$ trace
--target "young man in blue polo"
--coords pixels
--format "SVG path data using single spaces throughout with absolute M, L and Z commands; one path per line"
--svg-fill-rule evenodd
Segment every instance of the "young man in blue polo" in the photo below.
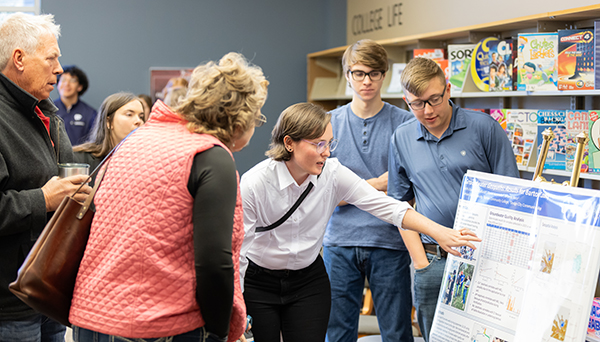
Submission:
M 64 72 L 60 77 L 58 83 L 58 91 L 61 97 L 54 102 L 58 109 L 57 114 L 64 120 L 67 133 L 73 146 L 80 144 L 86 141 L 87 136 L 93 126 L 97 111 L 79 98 L 85 93 L 88 88 L 89 83 L 86 74 L 80 69 L 75 66 L 68 66 L 64 68 Z
M 520 177 L 510 143 L 500 125 L 488 114 L 459 108 L 450 99 L 450 84 L 446 82 L 444 72 L 434 61 L 424 58 L 415 58 L 408 63 L 402 74 L 401 79 L 406 101 L 416 118 L 398 127 L 392 137 L 389 155 L 388 195 L 403 201 L 415 200 L 417 211 L 432 220 L 447 227 L 453 227 L 463 175 L 468 169 L 513 177 Z M 418 320 L 424 339 L 428 342 L 442 280 L 447 255 L 430 236 L 404 231 L 402 236 L 411 256 L 415 268 L 414 289 Z
M 410 257 L 395 226 L 382 221 L 352 205 L 341 203 L 334 212 L 329 222 L 324 239 L 323 257 L 331 283 L 332 303 L 327 333 L 327 342 L 356 341 L 358 334 L 358 323 L 366 277 L 369 282 L 380 330 L 383 341 L 413 341 L 411 321 L 412 302 L 411 298 Z M 353 91 L 353 98 L 351 102 L 332 111 L 331 123 L 334 135 L 339 141 L 337 149 L 330 154 L 378 190 L 385 191 L 387 187 L 388 148 L 391 136 L 397 126 L 413 117 L 409 112 L 382 101 L 381 91 L 388 67 L 387 51 L 375 41 L 366 39 L 357 42 L 348 47 L 343 56 L 342 66 L 346 79 Z

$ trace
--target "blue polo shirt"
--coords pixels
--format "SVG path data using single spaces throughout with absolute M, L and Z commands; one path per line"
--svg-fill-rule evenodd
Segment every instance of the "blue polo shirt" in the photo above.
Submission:
M 331 121 L 334 137 L 339 140 L 338 147 L 331 153 L 332 157 L 338 158 L 341 164 L 347 167 L 363 179 L 368 179 L 378 177 L 387 171 L 389 140 L 396 127 L 414 117 L 411 113 L 385 102 L 383 107 L 375 116 L 365 119 L 361 118 L 354 114 L 349 103 L 332 111 Z M 352 205 L 347 205 L 336 208 L 328 224 L 323 244 L 327 246 L 364 247 L 374 247 L 398 250 L 406 250 L 397 227 L 380 220 L 372 215 Z
M 57 115 L 61 117 L 65 123 L 65 127 L 70 140 L 73 146 L 74 146 L 84 143 L 93 126 L 97 114 L 96 110 L 81 100 L 78 100 L 69 111 L 59 97 L 54 103 L 58 109 Z
M 389 153 L 389 166 L 388 195 L 401 200 L 409 200 L 415 198 L 417 211 L 432 220 L 447 227 L 453 227 L 460 191 L 462 179 L 467 170 L 473 170 L 514 177 L 520 177 L 511 145 L 499 123 L 486 113 L 461 109 L 450 101 L 452 108 L 452 118 L 448 128 L 439 139 L 430 133 L 418 120 L 414 119 L 398 127 L 392 136 Z M 421 238 L 424 243 L 437 243 L 431 237 L 422 234 Z

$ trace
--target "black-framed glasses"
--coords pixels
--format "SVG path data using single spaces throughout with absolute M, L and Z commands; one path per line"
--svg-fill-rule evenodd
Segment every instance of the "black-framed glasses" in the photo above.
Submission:
M 337 147 L 338 141 L 337 139 L 333 139 L 328 142 L 323 140 L 317 143 L 315 143 L 305 139 L 301 139 L 304 141 L 315 146 L 316 146 L 317 152 L 320 154 L 324 152 L 328 147 L 330 152 L 334 151 Z
M 438 106 L 443 103 L 443 100 L 447 86 L 447 84 L 445 84 L 443 92 L 440 94 L 431 96 L 428 100 L 425 101 L 421 100 L 417 100 L 412 102 L 408 102 L 408 105 L 414 110 L 422 110 L 424 109 L 426 104 L 428 104 L 432 107 Z
M 261 113 L 255 119 L 255 127 L 260 127 L 267 122 L 267 119 L 265 115 Z
M 373 70 L 370 72 L 365 72 L 361 70 L 354 70 L 356 71 L 349 70 L 348 72 L 352 75 L 352 79 L 356 81 L 363 81 L 367 75 L 369 77 L 371 81 L 380 81 L 385 73 L 385 71 L 379 70 Z

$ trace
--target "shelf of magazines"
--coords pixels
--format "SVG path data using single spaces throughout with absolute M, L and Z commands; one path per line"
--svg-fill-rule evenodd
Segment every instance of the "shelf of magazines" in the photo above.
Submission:
M 565 177 L 571 177 L 572 171 L 571 171 L 545 169 L 544 170 L 543 174 L 547 175 L 551 175 Z M 600 180 L 600 173 L 580 173 L 580 179 Z M 535 173 L 535 166 L 524 166 L 518 165 L 519 171 Z M 597 341 L 600 342 L 600 340 Z

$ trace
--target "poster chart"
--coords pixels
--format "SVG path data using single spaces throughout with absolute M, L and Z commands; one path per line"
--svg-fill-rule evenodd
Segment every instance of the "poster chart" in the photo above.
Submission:
M 471 228 L 483 241 L 475 244 L 476 250 L 460 247 L 461 257 L 448 256 L 434 321 L 430 335 L 430 342 L 531 342 L 584 341 L 600 265 L 600 191 L 536 182 L 472 171 L 468 171 L 463 180 L 454 228 Z

